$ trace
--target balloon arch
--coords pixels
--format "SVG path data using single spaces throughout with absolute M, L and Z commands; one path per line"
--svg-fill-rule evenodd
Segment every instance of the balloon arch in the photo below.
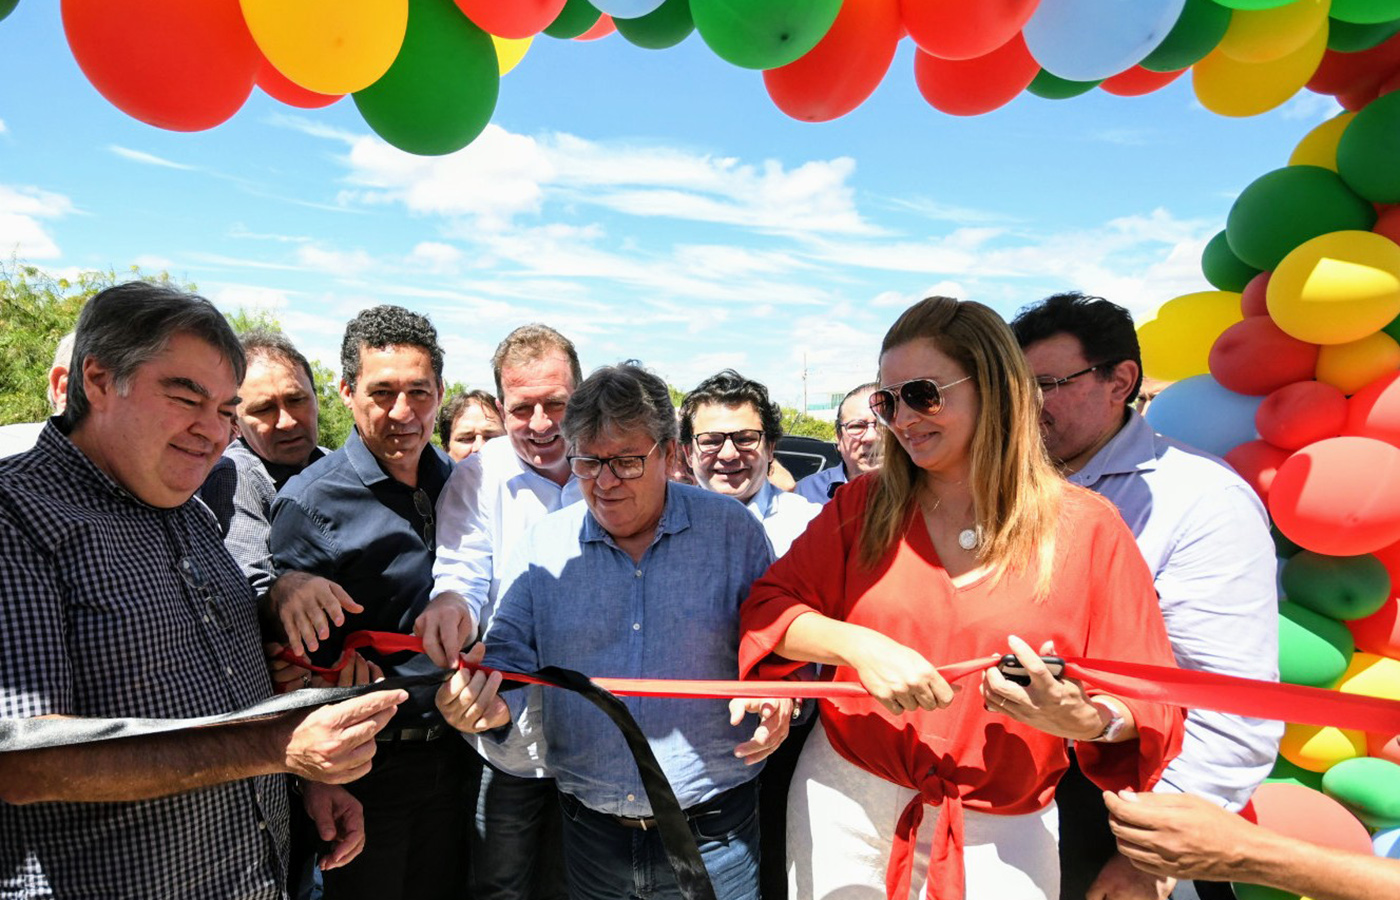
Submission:
M 1253 116 L 1277 107 L 1304 89 L 1335 97 L 1346 111 L 1309 132 L 1284 166 L 1247 185 L 1201 258 L 1204 277 L 1215 289 L 1171 299 L 1141 330 L 1146 375 L 1172 382 L 1148 411 L 1157 429 L 1225 457 L 1262 496 L 1275 523 L 1282 566 L 1280 661 L 1284 681 L 1400 700 L 1400 245 L 1400 0 L 593 0 L 62 0 L 63 22 L 72 51 L 87 78 L 115 106 L 150 125 L 184 132 L 211 128 L 235 115 L 256 87 L 292 107 L 321 108 L 348 94 L 371 130 L 409 154 L 447 154 L 468 145 L 491 120 L 500 77 L 521 59 L 536 36 L 590 41 L 613 33 L 641 47 L 663 51 L 696 32 L 717 57 L 760 72 L 774 105 L 793 118 L 815 122 L 835 119 L 858 107 L 884 79 L 905 36 L 917 46 L 912 77 L 933 108 L 957 117 L 987 113 L 1025 93 L 1064 99 L 1098 88 L 1122 96 L 1147 94 L 1188 73 L 1201 105 L 1223 116 Z M 1255 814 L 1268 824 L 1326 843 L 1368 847 L 1400 857 L 1400 736 L 1289 725 L 1272 781 L 1256 794 Z M 1 19 L 19 0 L 0 0 Z

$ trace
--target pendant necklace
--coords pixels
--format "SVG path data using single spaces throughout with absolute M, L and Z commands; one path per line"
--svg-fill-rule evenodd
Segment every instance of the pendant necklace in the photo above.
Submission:
M 962 529 L 957 536 L 957 543 L 964 551 L 974 551 L 982 541 L 982 530 L 980 526 Z M 941 497 L 935 499 L 933 507 L 927 511 L 931 518 L 941 504 Z

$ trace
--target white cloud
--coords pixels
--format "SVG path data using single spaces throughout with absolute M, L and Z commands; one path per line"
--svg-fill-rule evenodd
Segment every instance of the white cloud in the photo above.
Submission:
M 169 271 L 176 267 L 175 263 L 167 257 L 149 254 L 138 255 L 133 261 L 134 265 L 148 272 Z
M 13 186 L 0 184 L 0 258 L 12 255 L 26 259 L 53 259 L 62 255 L 55 240 L 40 220 L 60 218 L 75 211 L 71 200 L 63 195 L 28 186 Z
M 291 292 L 281 289 L 262 286 L 241 284 L 228 284 L 220 286 L 209 295 L 209 299 L 222 309 L 226 310 L 269 311 L 281 318 L 283 311 L 290 310 L 292 305 Z
M 242 222 L 232 225 L 227 233 L 230 238 L 270 241 L 282 243 L 307 243 L 311 241 L 311 237 L 296 235 L 285 235 L 273 233 L 259 233 L 248 230 Z
M 142 164 L 171 169 L 187 171 L 197 170 L 196 166 L 175 162 L 146 152 L 127 148 L 119 145 L 111 144 L 107 149 L 114 154 L 125 159 Z
M 1303 121 L 1319 124 L 1343 111 L 1343 108 L 1334 97 L 1306 90 L 1302 90 L 1277 110 L 1281 117 L 1288 120 Z
M 0 134 L 5 134 L 8 130 L 4 120 L 0 119 Z
M 458 270 L 463 257 L 462 251 L 448 244 L 437 242 L 425 241 L 416 245 L 405 261 L 406 265 L 413 269 L 431 274 L 455 274 Z
M 373 269 L 376 265 L 373 259 L 365 250 L 342 251 L 311 244 L 299 246 L 295 257 L 302 266 L 343 277 L 350 277 Z

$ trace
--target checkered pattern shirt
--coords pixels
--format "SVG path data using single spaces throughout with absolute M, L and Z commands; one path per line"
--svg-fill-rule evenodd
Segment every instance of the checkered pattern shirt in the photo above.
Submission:
M 236 710 L 271 695 L 251 590 L 225 549 L 209 510 L 194 499 L 174 509 L 153 508 L 134 498 L 100 470 L 50 422 L 33 451 L 0 461 L 0 716 L 194 717 Z M 287 795 L 282 776 L 265 776 L 142 802 L 0 805 L 0 898 L 281 898 L 287 855 Z

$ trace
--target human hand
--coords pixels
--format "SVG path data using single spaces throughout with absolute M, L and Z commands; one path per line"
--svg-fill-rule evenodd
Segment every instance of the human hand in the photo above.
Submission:
M 365 831 L 362 804 L 343 787 L 313 782 L 302 782 L 302 792 L 304 809 L 315 825 L 320 839 L 332 845 L 329 853 L 320 859 L 318 867 L 324 871 L 340 867 L 354 859 L 365 846 Z
M 1239 876 L 1239 848 L 1247 844 L 1260 830 L 1257 826 L 1201 797 L 1187 794 L 1157 793 L 1138 793 L 1126 791 L 1103 793 L 1110 817 L 1110 827 L 1118 842 L 1119 852 L 1137 868 L 1156 875 L 1170 875 L 1182 879 L 1233 880 Z
M 750 739 L 736 746 L 734 754 L 748 765 L 754 765 L 774 753 L 788 734 L 793 716 L 794 702 L 791 698 L 773 699 L 751 699 L 735 698 L 730 701 L 731 725 L 739 725 L 747 714 L 756 712 L 760 717 L 759 723 Z
M 310 685 L 311 675 L 309 670 L 280 658 L 280 654 L 286 649 L 286 644 L 269 642 L 263 645 L 275 694 L 280 694 Z
M 345 623 L 345 612 L 358 613 L 363 611 L 363 607 L 355 601 L 337 584 L 325 578 L 302 572 L 287 572 L 274 582 L 269 592 L 270 607 L 286 634 L 288 645 L 297 656 L 319 649 L 319 641 L 328 639 L 332 625 L 339 627 Z
M 317 708 L 299 720 L 292 718 L 272 720 L 281 725 L 281 770 L 314 781 L 338 784 L 355 780 L 368 772 L 375 752 L 375 736 L 388 724 L 398 705 L 408 698 L 406 690 L 374 692 L 335 704 Z
M 413 634 L 422 638 L 425 653 L 439 668 L 452 668 L 460 653 L 470 642 L 476 633 L 477 623 L 467 600 L 458 592 L 448 591 L 437 595 L 414 621 Z
M 1009 647 L 1025 669 L 1032 682 L 1026 687 L 1009 680 L 994 666 L 984 671 L 980 688 L 987 711 L 1004 715 L 1058 737 L 1079 740 L 1091 740 L 1103 731 L 1103 718 L 1098 708 L 1092 704 L 1079 683 L 1072 679 L 1058 679 L 1051 674 L 1040 657 L 1054 654 L 1053 641 L 1044 642 L 1038 654 L 1023 640 L 1013 635 L 1008 637 Z
M 1137 868 L 1123 855 L 1115 854 L 1103 868 L 1087 892 L 1085 900 L 1168 900 L 1178 881 L 1170 876 L 1153 874 Z
M 338 672 L 334 683 L 318 674 L 313 674 L 309 681 L 309 686 L 326 687 L 343 687 L 356 686 L 373 683 L 382 679 L 385 675 L 379 666 L 363 657 L 358 651 L 353 651 L 346 666 Z
M 932 710 L 944 708 L 951 704 L 959 687 L 949 685 L 932 664 L 919 653 L 876 631 L 860 628 L 857 637 L 842 655 L 853 668 L 865 689 L 895 715 L 918 709 Z
M 497 671 L 489 675 L 479 670 L 473 671 L 485 656 L 485 644 L 477 643 L 463 658 L 464 665 L 437 691 L 436 704 L 449 725 L 464 733 L 479 733 L 511 722 L 511 715 L 508 705 L 497 695 L 503 677 Z

